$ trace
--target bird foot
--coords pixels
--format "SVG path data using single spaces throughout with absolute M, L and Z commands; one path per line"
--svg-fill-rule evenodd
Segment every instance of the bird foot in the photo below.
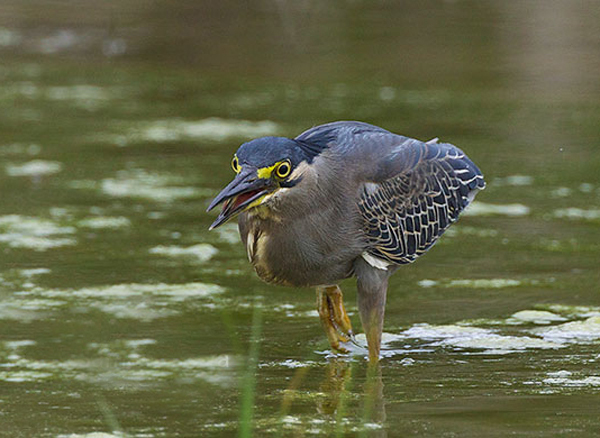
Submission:
M 344 306 L 343 301 L 343 294 L 338 285 L 333 286 L 321 286 L 317 287 L 317 307 L 320 318 L 330 344 L 333 349 L 343 353 L 349 353 L 348 349 L 340 344 L 350 342 L 356 344 L 351 323 Z

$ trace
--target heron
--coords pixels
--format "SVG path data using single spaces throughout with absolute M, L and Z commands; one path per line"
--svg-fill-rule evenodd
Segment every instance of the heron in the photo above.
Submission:
M 314 127 L 293 138 L 269 136 L 252 140 L 241 145 L 230 162 L 236 177 L 211 201 L 207 211 L 222 203 L 222 209 L 209 229 L 213 229 L 238 216 L 238 229 L 250 262 L 258 276 L 267 283 L 295 287 L 315 287 L 319 317 L 332 349 L 344 353 L 349 341 L 355 342 L 354 331 L 344 305 L 340 281 L 350 277 L 356 277 L 358 311 L 367 342 L 369 361 L 379 361 L 389 277 L 402 265 L 412 263 L 431 248 L 485 186 L 482 172 L 459 147 L 435 139 L 425 142 L 393 133 L 377 126 L 357 121 L 338 121 Z

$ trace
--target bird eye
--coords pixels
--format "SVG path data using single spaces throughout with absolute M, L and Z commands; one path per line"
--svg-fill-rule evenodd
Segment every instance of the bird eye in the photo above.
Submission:
M 277 177 L 282 179 L 286 177 L 290 174 L 291 170 L 291 165 L 289 162 L 285 161 L 285 162 L 280 163 L 276 169 L 276 173 Z
M 239 165 L 239 162 L 237 156 L 234 156 L 231 163 L 232 169 L 235 171 L 233 172 L 239 173 L 241 169 Z

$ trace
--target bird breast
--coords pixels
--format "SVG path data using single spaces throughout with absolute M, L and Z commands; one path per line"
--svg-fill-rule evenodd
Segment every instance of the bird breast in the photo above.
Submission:
M 246 244 L 246 248 L 249 261 L 254 265 L 264 263 L 267 243 L 268 243 L 269 237 L 267 233 L 261 231 L 256 227 L 251 227 L 248 232 Z
M 277 263 L 277 257 L 273 257 L 275 250 L 270 245 L 270 237 L 268 232 L 261 226 L 259 221 L 253 221 L 248 229 L 246 237 L 246 247 L 248 258 L 259 277 L 266 282 L 285 285 L 292 285 L 285 274 L 285 270 L 280 267 L 285 263 Z M 285 275 L 280 275 L 282 271 Z
M 352 275 L 352 262 L 365 250 L 361 239 L 357 238 L 357 233 L 350 230 L 343 224 L 335 224 L 331 221 L 310 215 L 292 220 L 284 218 L 274 219 L 245 214 L 240 216 L 240 232 L 245 243 L 248 258 L 260 278 L 269 283 L 291 286 L 310 286 L 322 284 L 330 284 Z

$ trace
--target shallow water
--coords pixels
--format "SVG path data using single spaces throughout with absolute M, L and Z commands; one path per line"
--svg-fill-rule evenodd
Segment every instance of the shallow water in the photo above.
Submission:
M 255 436 L 591 436 L 600 430 L 600 80 L 600 11 L 595 2 L 247 2 L 135 2 L 104 2 L 91 11 L 88 2 L 6 2 L 0 8 L 0 191 L 0 437 L 101 437 L 235 436 L 247 417 Z M 231 178 L 230 155 L 244 140 L 263 135 L 293 136 L 312 125 L 338 119 L 360 119 L 425 141 L 436 136 L 460 146 L 482 168 L 489 185 L 474 205 L 424 258 L 399 270 L 390 283 L 381 365 L 368 370 L 361 335 L 347 356 L 332 355 L 320 326 L 311 289 L 282 289 L 261 283 L 251 270 L 234 224 L 207 232 L 214 215 L 203 213 L 210 199 Z M 345 281 L 346 304 L 356 329 L 360 332 L 353 281 Z

